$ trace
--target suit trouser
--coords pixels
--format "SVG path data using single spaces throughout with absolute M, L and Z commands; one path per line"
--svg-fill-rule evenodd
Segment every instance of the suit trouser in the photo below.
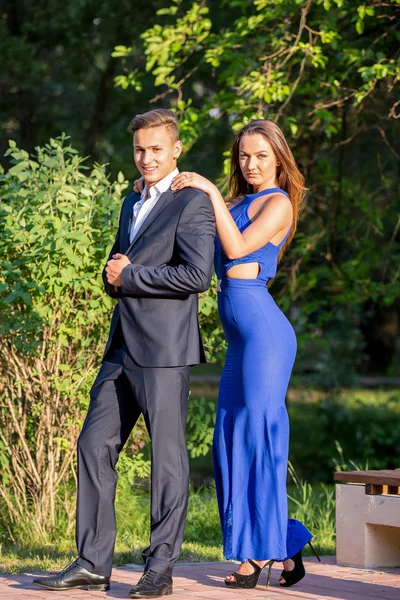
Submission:
M 106 576 L 111 574 L 116 532 L 115 512 L 114 505 L 117 477 L 115 467 L 120 453 L 141 413 L 143 413 L 148 432 L 151 438 L 151 520 L 150 545 L 142 554 L 146 568 L 171 576 L 174 563 L 178 557 L 183 538 L 188 499 L 189 467 L 185 435 L 187 404 L 191 367 L 153 368 L 144 368 L 137 365 L 130 356 L 125 345 L 115 348 L 114 344 L 107 354 L 92 388 L 89 409 L 78 442 L 78 485 L 76 539 L 79 556 L 78 563 L 91 572 Z

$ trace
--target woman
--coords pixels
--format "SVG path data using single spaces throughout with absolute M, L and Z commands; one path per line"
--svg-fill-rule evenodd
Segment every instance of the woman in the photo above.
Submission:
M 288 519 L 286 487 L 289 429 L 285 398 L 296 352 L 296 340 L 293 328 L 270 296 L 266 284 L 276 273 L 278 259 L 293 237 L 296 229 L 299 205 L 304 194 L 303 180 L 282 132 L 273 122 L 258 119 L 245 126 L 238 134 L 232 148 L 229 203 L 225 202 L 215 185 L 196 173 L 181 172 L 173 181 L 172 189 L 177 190 L 187 186 L 196 187 L 209 195 L 215 211 L 217 235 L 215 242 L 215 267 L 218 280 L 218 310 L 228 343 L 228 348 L 220 385 L 213 449 L 216 486 L 224 543 L 224 557 L 242 562 L 236 572 L 226 577 L 225 582 L 228 587 L 251 588 L 255 586 L 264 567 L 269 566 L 267 585 L 273 560 L 283 561 L 280 585 L 287 587 L 299 582 L 305 575 L 301 554 L 302 549 L 313 537 L 299 521 Z

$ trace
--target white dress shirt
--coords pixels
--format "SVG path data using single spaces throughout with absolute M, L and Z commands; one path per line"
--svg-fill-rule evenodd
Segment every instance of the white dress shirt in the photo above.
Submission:
M 147 186 L 144 187 L 140 200 L 133 205 L 133 213 L 130 231 L 130 243 L 132 243 L 140 227 L 156 204 L 162 193 L 168 190 L 172 183 L 173 178 L 177 176 L 180 170 L 176 169 L 154 185 L 150 187 L 149 198 L 147 198 L 148 192 Z

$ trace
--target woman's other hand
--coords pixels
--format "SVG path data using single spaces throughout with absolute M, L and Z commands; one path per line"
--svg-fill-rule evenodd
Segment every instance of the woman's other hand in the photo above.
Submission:
M 134 190 L 135 192 L 140 194 L 142 193 L 145 186 L 144 178 L 142 176 L 141 178 L 134 181 Z
M 216 188 L 213 183 L 204 177 L 194 172 L 184 172 L 179 173 L 174 179 L 171 188 L 174 191 L 176 191 L 186 187 L 191 187 L 199 189 L 203 191 L 210 196 L 214 192 Z

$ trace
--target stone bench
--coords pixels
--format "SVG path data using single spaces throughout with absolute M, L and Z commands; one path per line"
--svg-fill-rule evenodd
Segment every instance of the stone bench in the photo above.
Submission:
M 400 567 L 400 469 L 395 470 L 336 472 L 334 478 L 337 483 L 336 488 L 336 519 L 337 565 L 371 568 L 384 567 Z

